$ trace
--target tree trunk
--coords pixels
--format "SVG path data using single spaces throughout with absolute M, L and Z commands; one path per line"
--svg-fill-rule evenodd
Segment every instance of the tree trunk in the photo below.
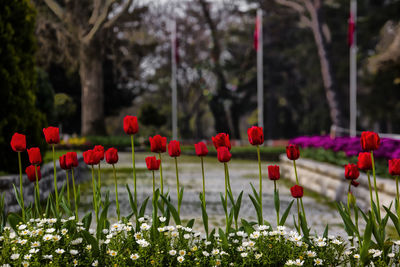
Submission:
M 342 106 L 340 105 L 340 101 L 336 86 L 334 82 L 334 78 L 333 76 L 331 62 L 326 48 L 327 44 L 324 38 L 322 31 L 322 27 L 320 17 L 320 10 L 314 7 L 310 12 L 311 18 L 311 26 L 317 48 L 320 61 L 321 68 L 321 72 L 327 100 L 330 111 L 330 117 L 334 126 L 347 127 L 346 120 L 344 119 Z
M 100 43 L 96 37 L 88 45 L 81 44 L 80 51 L 80 62 L 79 71 L 82 91 L 81 100 L 82 120 L 81 129 L 82 135 L 100 135 L 105 134 L 104 111 L 104 97 L 103 80 L 102 57 Z

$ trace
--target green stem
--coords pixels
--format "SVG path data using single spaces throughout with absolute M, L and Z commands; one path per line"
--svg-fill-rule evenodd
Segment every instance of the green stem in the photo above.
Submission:
M 101 164 L 99 161 L 98 168 L 98 186 L 99 192 L 101 195 Z
M 307 224 L 306 216 L 304 207 L 303 202 L 301 197 L 300 200 L 302 210 L 302 214 L 303 213 L 306 224 Z
M 280 217 L 279 212 L 279 211 L 280 210 L 276 209 L 277 222 L 277 226 L 281 225 L 279 223 L 280 218 L 279 220 Z M 276 180 L 274 180 L 274 193 L 277 194 L 277 191 Z M 273 199 L 276 201 L 276 198 Z
M 296 162 L 297 161 L 293 160 L 295 174 L 296 180 L 296 184 L 299 185 L 298 175 L 297 172 Z
M 228 187 L 230 193 L 232 194 L 232 188 L 231 190 L 230 179 L 229 172 L 227 163 L 225 161 L 224 166 L 225 170 L 227 179 L 227 183 Z
M 70 190 L 69 183 L 68 170 L 66 170 L 66 175 L 67 191 L 67 197 L 69 207 L 71 205 L 70 198 Z
M 35 171 L 36 183 L 35 192 L 36 190 L 35 196 L 36 194 L 35 200 L 35 204 L 37 213 L 39 217 L 41 217 L 40 206 L 40 194 L 39 189 L 38 178 L 37 165 L 34 165 Z
M 23 221 L 25 222 L 25 211 L 24 206 L 23 189 L 23 184 L 22 175 L 22 171 L 21 156 L 19 151 L 18 154 L 19 169 L 20 179 L 20 190 L 21 208 Z
M 348 194 L 347 205 L 350 217 L 351 217 L 350 201 L 351 184 L 351 180 L 349 180 L 348 190 Z
M 298 218 L 298 225 L 297 223 L 298 228 L 298 230 L 297 228 L 299 234 L 301 233 L 300 230 L 300 219 L 301 221 L 300 216 L 300 207 L 299 198 L 297 198 L 297 204 Z
M 178 206 L 178 215 L 180 215 L 180 208 L 181 204 L 179 200 L 180 198 L 180 190 L 179 179 L 178 168 L 177 157 L 174 157 L 176 170 L 176 174 L 177 190 Z
M 155 198 L 155 177 L 154 170 L 152 171 L 153 183 L 153 202 Z
M 95 183 L 94 173 L 94 169 L 93 165 L 91 165 L 92 173 L 92 182 L 93 198 L 93 202 L 95 213 L 96 218 L 96 222 L 98 222 L 98 218 L 97 203 L 97 199 Z
M 398 176 L 395 177 L 396 181 L 396 202 L 397 206 L 396 208 L 398 216 L 400 216 L 400 210 L 399 195 L 399 189 Z
M 377 186 L 376 181 L 375 165 L 374 160 L 373 151 L 371 151 L 371 158 L 373 174 L 374 182 L 374 186 L 376 197 L 378 214 L 379 222 L 381 218 L 380 208 L 380 204 L 379 199 Z
M 54 176 L 54 183 L 55 195 L 56 207 L 56 211 L 58 215 L 59 209 L 58 192 L 57 181 L 56 169 L 55 152 L 55 147 L 53 143 L 52 147 L 53 159 Z
M 226 170 L 226 163 L 224 163 L 225 180 L 225 203 L 226 211 L 225 209 L 226 221 L 226 232 L 224 233 L 228 234 L 228 229 L 229 231 L 228 224 L 228 214 L 227 209 L 228 209 L 227 205 L 228 191 L 228 182 Z
M 75 213 L 76 221 L 79 221 L 78 214 L 78 209 L 77 196 L 75 184 L 74 171 L 73 167 L 71 170 L 72 174 L 72 179 L 73 189 L 74 195 L 75 209 Z
M 263 216 L 262 199 L 262 170 L 261 165 L 260 148 L 258 144 L 257 147 L 257 153 L 258 159 L 259 177 L 259 190 L 260 208 L 260 212 L 262 220 L 263 222 Z M 279 218 L 278 219 L 279 221 Z
M 115 165 L 113 164 L 112 163 L 113 169 L 114 179 L 115 187 L 116 201 L 116 205 L 118 221 L 120 221 L 120 208 L 118 198 L 118 186 L 117 182 L 116 173 Z
M 160 168 L 159 167 L 160 171 L 160 182 L 161 186 L 160 184 L 161 189 L 161 193 L 163 196 L 163 178 L 162 165 L 162 161 L 161 152 L 159 152 Z
M 134 182 L 134 204 L 137 211 L 137 184 L 136 175 L 135 158 L 134 140 L 134 135 L 131 135 L 131 141 L 132 159 L 133 174 Z
M 204 210 L 206 210 L 206 206 L 205 191 L 205 182 L 204 167 L 203 157 L 201 155 L 200 159 L 201 158 L 202 176 L 203 188 L 203 204 Z
M 371 213 L 374 214 L 373 204 L 373 200 L 372 187 L 370 177 L 370 171 L 367 171 L 368 182 L 369 186 L 370 197 Z

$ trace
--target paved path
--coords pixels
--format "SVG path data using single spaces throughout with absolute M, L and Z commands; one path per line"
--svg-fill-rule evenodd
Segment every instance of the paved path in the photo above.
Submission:
M 181 212 L 181 216 L 185 219 L 196 218 L 195 228 L 201 229 L 202 225 L 199 194 L 202 190 L 202 183 L 200 159 L 194 156 L 185 156 L 178 159 L 180 180 L 181 186 L 185 187 Z M 256 221 L 256 213 L 248 195 L 251 191 L 250 182 L 258 189 L 258 166 L 257 161 L 252 161 L 233 159 L 229 164 L 229 170 L 232 189 L 235 199 L 243 189 L 244 193 L 239 217 Z M 207 209 L 211 224 L 218 226 L 223 226 L 225 217 L 220 199 L 220 192 L 224 192 L 224 171 L 223 164 L 218 162 L 216 158 L 206 157 L 205 162 L 206 188 Z M 341 226 L 341 219 L 336 210 L 325 204 L 323 199 L 304 196 L 303 201 L 308 222 L 312 227 L 312 232 L 322 233 L 327 223 L 329 223 L 330 233 L 343 235 L 344 231 Z M 120 160 L 117 167 L 125 170 L 118 173 L 120 207 L 122 215 L 127 215 L 131 211 L 125 186 L 128 183 L 133 193 L 133 182 L 132 173 L 128 171 L 131 166 L 131 153 L 119 153 Z M 137 174 L 138 180 L 138 194 L 139 204 L 146 197 L 152 195 L 151 173 L 146 169 L 144 158 L 151 153 L 136 153 L 136 165 L 139 170 Z M 267 164 L 263 163 L 263 209 L 264 219 L 268 220 L 272 225 L 276 226 L 276 220 L 273 199 L 273 182 L 267 179 Z M 169 189 L 172 201 L 176 203 L 176 181 L 174 161 L 164 152 L 163 161 L 164 191 Z M 288 182 L 279 181 L 281 205 L 282 214 L 292 199 L 288 186 Z M 108 174 L 104 174 L 102 179 L 103 191 L 110 190 L 110 199 L 115 200 L 114 188 L 112 175 L 109 171 Z M 82 201 L 87 204 L 88 209 L 91 204 L 91 191 L 88 182 L 84 187 L 88 190 L 81 195 Z M 288 227 L 293 227 L 293 214 L 297 214 L 296 202 L 287 221 Z M 115 216 L 115 202 L 113 202 L 109 213 L 110 217 Z M 159 184 L 159 172 L 156 176 Z M 101 166 L 105 168 L 110 168 L 110 166 Z

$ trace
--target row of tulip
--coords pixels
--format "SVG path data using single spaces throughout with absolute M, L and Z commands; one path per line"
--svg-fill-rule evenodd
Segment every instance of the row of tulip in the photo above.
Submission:
M 385 257 L 389 254 L 389 248 L 385 246 L 386 238 L 386 225 L 389 218 L 393 221 L 399 234 L 400 230 L 399 220 L 400 216 L 398 177 L 400 173 L 400 159 L 392 159 L 389 163 L 390 173 L 396 177 L 396 183 L 397 193 L 395 201 L 395 213 L 391 212 L 391 207 L 384 207 L 386 215 L 382 218 L 376 181 L 374 158 L 373 151 L 378 149 L 380 145 L 380 137 L 374 132 L 363 132 L 360 139 L 362 149 L 367 152 L 360 153 L 358 165 L 350 164 L 345 166 L 345 178 L 349 180 L 349 185 L 347 207 L 340 203 L 337 206 L 348 234 L 357 236 L 361 260 L 365 263 L 369 260 L 368 249 L 375 246 L 382 250 Z M 177 225 L 181 225 L 180 214 L 180 209 L 183 197 L 184 188 L 180 186 L 179 179 L 178 158 L 181 153 L 179 141 L 173 140 L 168 143 L 166 137 L 156 135 L 149 138 L 151 152 L 158 154 L 158 159 L 155 155 L 145 158 L 147 168 L 152 172 L 153 186 L 152 206 L 153 204 L 151 235 L 154 241 L 158 236 L 158 210 L 168 219 L 172 216 Z M 101 162 L 104 158 L 107 163 L 112 165 L 114 177 L 117 212 L 118 221 L 127 221 L 134 215 L 136 219 L 136 226 L 139 227 L 139 218 L 143 217 L 149 197 L 143 201 L 141 207 L 138 207 L 134 141 L 134 137 L 138 132 L 139 127 L 135 116 L 125 116 L 124 121 L 124 131 L 131 137 L 132 153 L 132 171 L 134 182 L 134 193 L 133 198 L 129 187 L 126 186 L 129 196 L 132 213 L 125 217 L 121 217 L 118 198 L 117 178 L 115 165 L 118 161 L 118 151 L 114 148 L 105 149 L 99 145 L 90 150 L 83 152 L 84 162 L 92 169 L 93 207 L 98 230 L 97 238 L 101 238 L 101 229 L 109 227 L 110 223 L 107 219 L 108 208 L 110 204 L 108 193 L 103 197 L 101 193 Z M 75 220 L 79 222 L 78 213 L 80 189 L 75 186 L 74 170 L 78 165 L 76 152 L 69 152 L 59 158 L 61 168 L 66 170 L 67 176 L 67 200 L 63 194 L 65 186 L 59 193 L 57 183 L 55 151 L 55 144 L 59 143 L 59 130 L 55 127 L 49 127 L 43 130 L 46 142 L 52 146 L 54 170 L 54 202 L 51 194 L 47 202 L 45 216 L 52 215 L 57 218 L 61 218 L 62 214 L 75 215 Z M 221 193 L 221 201 L 225 214 L 225 232 L 219 232 L 226 235 L 234 231 L 239 231 L 240 227 L 251 228 L 253 224 L 243 219 L 238 222 L 243 190 L 235 199 L 230 183 L 228 163 L 231 158 L 231 145 L 228 134 L 220 133 L 211 139 L 217 152 L 218 161 L 224 164 L 225 182 L 224 194 Z M 21 207 L 22 217 L 13 213 L 11 222 L 14 226 L 16 221 L 23 223 L 35 217 L 42 217 L 39 188 L 41 156 L 39 148 L 34 147 L 27 150 L 31 166 L 26 168 L 28 179 L 35 182 L 35 208 L 25 207 L 23 197 L 21 160 L 20 153 L 26 150 L 26 139 L 24 135 L 15 133 L 11 141 L 11 148 L 18 153 L 20 176 L 20 190 L 15 189 L 17 199 Z M 294 224 L 298 233 L 302 233 L 306 241 L 310 239 L 310 232 L 302 199 L 304 190 L 300 183 L 296 167 L 296 161 L 300 156 L 299 146 L 291 144 L 286 147 L 287 158 L 292 159 L 296 177 L 296 184 L 290 188 L 290 192 L 297 202 L 297 222 L 294 218 Z M 258 192 L 251 183 L 253 194 L 249 196 L 255 208 L 257 215 L 257 225 L 270 224 L 263 219 L 263 201 L 262 197 L 263 181 L 260 153 L 260 147 L 264 142 L 263 128 L 254 126 L 248 129 L 248 137 L 249 143 L 257 148 L 259 175 L 259 188 Z M 177 200 L 176 208 L 171 201 L 169 193 L 164 193 L 164 185 L 162 167 L 162 154 L 168 150 L 169 156 L 174 158 L 176 170 Z M 357 186 L 358 169 L 366 171 L 368 175 L 371 205 L 371 211 L 365 213 L 357 207 L 355 198 L 351 193 L 351 186 Z M 274 199 L 277 226 L 284 225 L 294 202 L 294 199 L 280 217 L 280 209 L 279 191 L 276 181 L 280 179 L 279 166 L 271 164 L 268 168 L 268 178 L 274 182 Z M 194 145 L 196 153 L 200 158 L 202 174 L 203 190 L 199 195 L 202 211 L 204 229 L 208 239 L 210 235 L 206 207 L 204 165 L 203 157 L 209 153 L 207 147 L 202 141 Z M 74 206 L 70 200 L 68 174 L 71 170 L 74 199 Z M 363 234 L 358 227 L 359 212 L 367 225 Z M 160 188 L 156 188 L 155 183 L 156 170 L 159 170 L 160 182 Z M 90 223 L 92 215 L 90 211 L 82 220 Z M 374 186 L 370 183 L 370 170 L 372 170 Z M 96 180 L 95 178 L 95 165 L 99 166 Z M 376 244 L 371 241 L 371 233 L 375 238 Z M 188 223 L 193 226 L 194 219 Z M 375 189 L 375 201 L 372 193 Z M 64 211 L 59 211 L 61 205 Z M 29 210 L 29 214 L 24 211 Z

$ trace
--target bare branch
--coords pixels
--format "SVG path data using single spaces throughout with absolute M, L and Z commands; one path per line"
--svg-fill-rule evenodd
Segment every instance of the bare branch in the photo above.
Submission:
M 130 7 L 132 3 L 132 0 L 128 0 L 125 4 L 122 9 L 119 13 L 114 15 L 111 19 L 104 24 L 104 28 L 107 28 L 111 26 L 126 12 L 127 12 Z
M 44 0 L 44 1 L 46 4 L 58 18 L 62 21 L 64 20 L 65 16 L 65 11 L 56 1 L 52 0 Z
M 87 34 L 82 37 L 82 41 L 85 43 L 89 43 L 97 32 L 100 30 L 106 20 L 109 13 L 109 11 L 111 4 L 116 0 L 107 0 L 105 4 L 101 13 L 100 13 L 93 26 Z
M 302 5 L 294 1 L 286 0 L 275 0 L 277 3 L 291 8 L 300 13 L 303 13 L 305 9 L 304 8 Z
M 101 4 L 102 1 L 100 0 L 94 0 L 93 6 L 93 10 L 90 18 L 89 19 L 89 24 L 94 24 L 96 21 L 98 17 L 100 12 Z

